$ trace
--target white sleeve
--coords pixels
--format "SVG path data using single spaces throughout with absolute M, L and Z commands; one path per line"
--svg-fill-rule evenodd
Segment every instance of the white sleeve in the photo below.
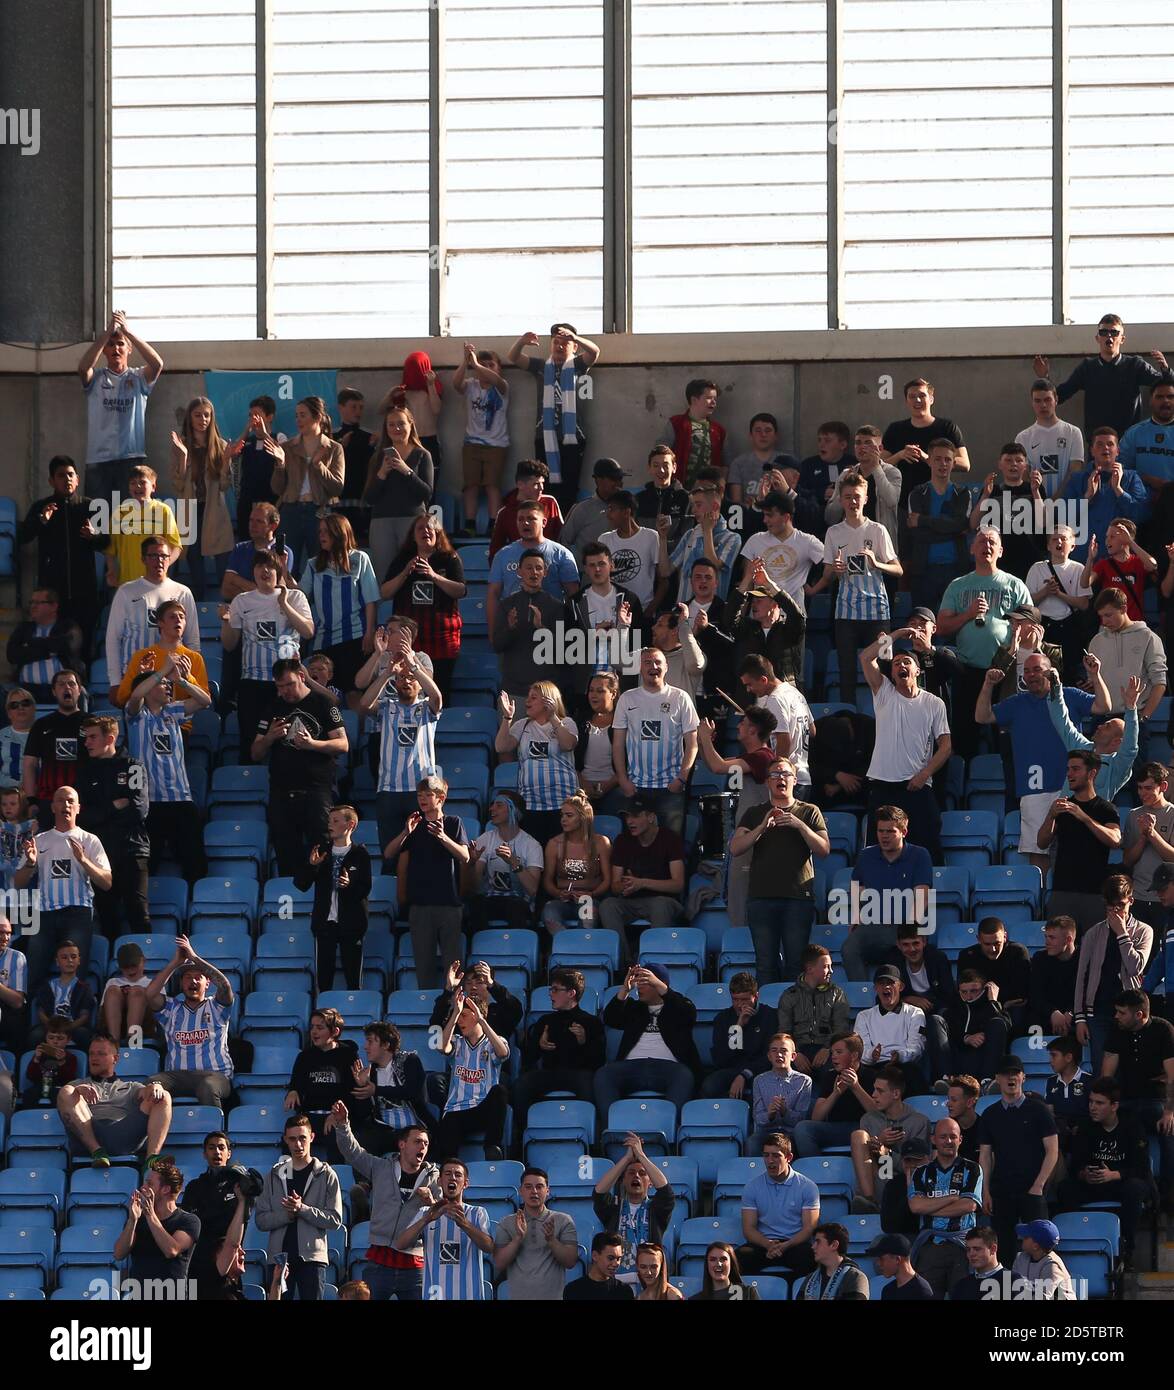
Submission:
M 127 586 L 123 585 L 116 590 L 107 624 L 106 635 L 106 657 L 110 689 L 114 691 L 121 682 L 124 673 L 120 658 L 122 627 L 126 620 L 126 610 L 128 601 Z
M 181 601 L 187 618 L 184 635 L 184 644 L 198 652 L 201 648 L 198 611 L 194 597 L 189 589 L 185 587 Z

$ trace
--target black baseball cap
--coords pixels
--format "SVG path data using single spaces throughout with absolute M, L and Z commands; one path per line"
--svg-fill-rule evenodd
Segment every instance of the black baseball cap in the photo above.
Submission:
M 607 478 L 622 482 L 624 478 L 624 473 L 622 468 L 614 458 L 599 458 L 593 466 L 592 476 L 596 478 Z

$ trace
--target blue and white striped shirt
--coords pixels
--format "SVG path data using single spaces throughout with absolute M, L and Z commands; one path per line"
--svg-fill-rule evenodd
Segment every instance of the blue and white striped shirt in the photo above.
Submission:
M 21 667 L 18 676 L 20 683 L 26 686 L 41 686 L 50 684 L 55 674 L 62 669 L 62 664 L 56 656 L 50 656 L 41 660 L 30 662 Z M 48 638 L 52 632 L 52 624 L 42 624 L 35 627 L 34 636 L 38 638 Z
M 119 683 L 133 654 L 158 642 L 157 609 L 163 602 L 175 600 L 182 603 L 187 619 L 183 642 L 193 650 L 201 650 L 198 615 L 193 595 L 187 587 L 169 578 L 155 585 L 144 577 L 121 585 L 115 592 L 107 624 L 106 651 L 108 674 L 113 689 Z
M 518 742 L 517 755 L 519 767 L 518 788 L 529 811 L 545 811 L 558 810 L 566 800 L 578 790 L 578 779 L 575 764 L 575 749 L 565 750 L 558 745 L 554 723 L 542 724 L 532 720 L 518 720 L 511 726 L 510 733 Z M 564 717 L 562 727 L 576 733 L 577 728 L 573 720 Z
M 67 835 L 52 828 L 35 837 L 37 852 L 37 882 L 40 894 L 39 906 L 43 913 L 71 907 L 93 907 L 93 890 L 90 880 L 72 852 L 71 841 L 78 842 L 88 860 L 106 871 L 111 866 L 100 840 L 94 835 L 77 827 Z
M 158 1017 L 167 1045 L 165 1071 L 213 1071 L 232 1078 L 233 1068 L 228 1048 L 228 1030 L 230 1009 L 210 997 L 194 1008 L 190 1008 L 183 997 L 168 999 Z
M 393 682 L 389 681 L 380 700 L 379 707 L 381 745 L 378 792 L 414 792 L 420 780 L 436 773 L 435 732 L 439 716 L 433 712 L 426 697 L 421 697 L 409 705 L 401 700 Z
M 279 659 L 295 658 L 299 655 L 301 637 L 282 611 L 279 594 L 264 595 L 254 591 L 246 591 L 233 599 L 229 608 L 229 625 L 242 634 L 241 680 L 271 682 L 274 662 Z M 304 618 L 311 619 L 310 606 L 305 594 L 299 590 L 289 592 L 289 606 Z
M 612 728 L 626 730 L 626 757 L 628 776 L 638 789 L 662 790 L 680 776 L 684 755 L 683 735 L 698 730 L 699 720 L 694 703 L 687 693 L 676 687 L 666 686 L 659 692 L 648 691 L 642 686 L 621 695 L 614 712 Z
M 473 1109 L 485 1100 L 493 1086 L 499 1082 L 504 1059 L 498 1057 L 487 1037 L 483 1036 L 474 1047 L 457 1031 L 453 1037 L 452 1069 L 448 1096 L 443 1113 L 466 1111 Z
M 424 1237 L 424 1298 L 430 1301 L 481 1301 L 486 1299 L 486 1255 L 450 1217 L 444 1215 L 426 1227 Z M 487 1234 L 491 1233 L 488 1214 L 482 1206 L 465 1205 L 465 1218 L 469 1223 Z
M 680 573 L 679 601 L 689 603 L 693 596 L 691 574 L 694 564 L 702 557 L 705 547 L 704 534 L 700 526 L 695 525 L 686 532 L 671 553 L 670 558 L 673 568 Z M 713 532 L 714 551 L 721 565 L 718 581 L 718 596 L 724 600 L 730 588 L 735 561 L 741 549 L 741 536 L 727 526 L 723 519 L 717 518 Z
M 312 561 L 304 570 L 300 588 L 309 599 L 316 626 L 314 650 L 326 649 L 363 637 L 365 621 L 364 604 L 379 602 L 379 587 L 369 558 L 365 551 L 350 551 L 350 572 L 343 574 L 333 567 L 318 571 Z
M 146 768 L 149 802 L 176 803 L 193 801 L 186 767 L 182 731 L 186 716 L 182 702 L 172 702 L 157 713 L 152 713 L 144 703 L 138 715 L 126 718 L 129 755 Z
M 27 993 L 27 981 L 28 973 L 27 960 L 24 954 L 15 948 L 8 947 L 0 952 L 0 984 L 19 993 Z
M 20 787 L 22 783 L 23 757 L 30 730 L 19 731 L 10 726 L 0 730 L 0 788 Z
M 888 621 L 890 616 L 889 599 L 882 574 L 863 560 L 864 569 L 859 573 L 847 572 L 838 582 L 835 618 L 857 621 Z M 865 521 L 860 527 L 852 527 L 846 522 L 839 522 L 829 527 L 825 536 L 824 547 L 825 564 L 833 563 L 840 550 L 847 564 L 853 556 L 861 556 L 866 548 L 871 549 L 875 558 L 885 563 L 891 563 L 896 557 L 887 529 L 879 522 Z
M 0 872 L 1 886 L 6 890 L 12 887 L 12 877 L 24 859 L 23 842 L 27 837 L 36 833 L 37 825 L 31 818 L 21 821 L 0 823 Z

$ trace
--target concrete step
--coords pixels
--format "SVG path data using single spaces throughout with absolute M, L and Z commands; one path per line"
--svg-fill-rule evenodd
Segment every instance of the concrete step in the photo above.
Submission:
M 1174 1272 L 1160 1272 L 1144 1272 L 1136 1276 L 1136 1292 L 1135 1296 L 1138 1301 L 1174 1301 Z M 1128 1288 L 1125 1295 L 1129 1297 Z

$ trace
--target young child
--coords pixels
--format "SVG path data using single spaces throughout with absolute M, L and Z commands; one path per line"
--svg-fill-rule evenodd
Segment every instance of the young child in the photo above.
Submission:
M 792 1069 L 792 1064 L 796 1055 L 796 1045 L 790 1034 L 778 1033 L 771 1038 L 767 1054 L 772 1069 L 755 1077 L 752 1090 L 752 1107 L 753 1131 L 744 1150 L 748 1156 L 761 1155 L 766 1135 L 780 1131 L 790 1135 L 800 1122 L 808 1118 L 813 1102 L 813 1089 L 811 1077 Z
M 63 1018 L 51 1018 L 46 1026 L 44 1040 L 37 1045 L 27 1071 L 27 1083 L 22 1099 L 27 1107 L 55 1106 L 60 1087 L 74 1081 L 77 1076 L 77 1060 L 69 1051 L 74 1030 L 69 1019 Z
M 311 690 L 336 704 L 341 704 L 343 694 L 333 683 L 334 665 L 330 656 L 324 652 L 316 652 L 304 664 L 308 684 Z
M 1137 543 L 1135 522 L 1128 518 L 1118 518 L 1111 522 L 1106 531 L 1106 556 L 1097 560 L 1098 544 L 1095 536 L 1090 538 L 1087 558 L 1081 577 L 1082 586 L 1094 585 L 1097 592 L 1104 588 L 1119 588 L 1125 593 L 1127 600 L 1127 616 L 1131 621 L 1144 622 L 1143 599 L 1146 577 L 1157 573 L 1157 561 Z
M 22 784 L 23 756 L 29 733 L 37 716 L 34 696 L 26 689 L 18 687 L 8 691 L 5 700 L 5 711 L 9 722 L 0 732 L 0 788 L 20 788 Z
M 1047 1078 L 1045 1090 L 1045 1102 L 1051 1110 L 1058 1129 L 1061 1149 L 1066 1153 L 1080 1121 L 1088 1118 L 1088 1085 L 1094 1079 L 1081 1065 L 1084 1047 L 1074 1035 L 1055 1037 L 1048 1045 L 1048 1056 L 1053 1075 Z
M 312 846 L 308 864 L 301 866 L 295 876 L 295 885 L 302 891 L 314 886 L 314 900 L 311 923 L 317 949 L 317 977 L 319 991 L 333 988 L 336 952 L 341 951 L 343 970 L 348 990 L 361 989 L 362 963 L 362 943 L 368 924 L 367 902 L 371 884 L 370 856 L 365 846 L 352 844 L 353 833 L 359 822 L 358 812 L 351 805 L 335 805 L 328 814 L 329 847 Z
M 20 787 L 0 789 L 0 888 L 7 890 L 12 888 L 12 878 L 24 855 L 23 846 L 25 839 L 37 833 L 37 824 L 28 815 L 27 797 Z
M 158 482 L 155 470 L 144 464 L 131 467 L 129 474 L 130 498 L 123 501 L 117 510 L 110 546 L 106 553 L 106 583 L 112 589 L 146 576 L 141 552 L 143 538 L 161 536 L 168 542 L 173 551 L 173 561 L 178 558 L 182 545 L 175 515 L 169 505 L 154 497 Z
M 480 492 L 484 488 L 489 516 L 488 534 L 492 532 L 493 521 L 501 505 L 501 477 L 509 454 L 508 407 L 509 390 L 499 355 L 491 350 L 477 351 L 473 344 L 465 342 L 463 358 L 453 378 L 453 389 L 466 397 L 467 421 L 462 453 L 465 536 L 476 535 L 477 506 Z
M 29 1044 L 35 1044 L 44 1040 L 50 1023 L 57 1017 L 71 1020 L 74 1045 L 85 1051 L 89 1047 L 95 1002 L 93 991 L 88 982 L 80 978 L 81 950 L 73 940 L 65 940 L 58 945 L 55 955 L 57 974 L 46 981 L 37 992 L 33 1006 L 38 1022 L 28 1035 Z
M 717 384 L 705 379 L 693 379 L 688 382 L 685 389 L 687 408 L 685 413 L 671 416 L 658 441 L 673 448 L 686 488 L 693 486 L 700 469 L 711 466 L 724 471 L 725 463 L 723 456 L 726 433 L 725 428 L 712 419 L 720 393 Z
M 119 947 L 116 958 L 120 973 L 107 980 L 100 1005 L 103 1026 L 110 1035 L 121 1042 L 125 1040 L 132 1026 L 139 1026 L 145 1034 L 154 1032 L 154 1021 L 146 1007 L 146 990 L 151 981 L 146 972 L 144 953 L 138 945 L 132 942 Z

